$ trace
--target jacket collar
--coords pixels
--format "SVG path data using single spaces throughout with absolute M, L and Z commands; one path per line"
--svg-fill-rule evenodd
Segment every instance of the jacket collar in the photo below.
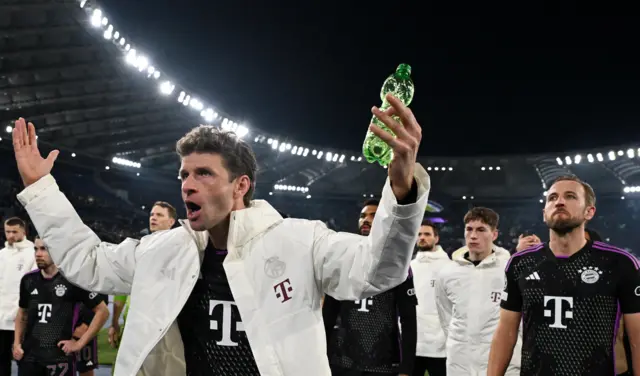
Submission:
M 430 251 L 418 252 L 415 259 L 419 262 L 423 262 L 426 263 L 442 259 L 447 259 L 449 258 L 447 254 L 440 245 L 436 245 L 434 250 Z
M 281 222 L 283 218 L 269 203 L 263 200 L 254 200 L 249 207 L 241 210 L 233 211 L 231 214 L 227 244 L 227 250 L 231 253 L 232 250 L 242 247 L 258 235 Z M 179 220 L 180 224 L 192 235 L 200 252 L 204 251 L 208 243 L 209 235 L 207 231 L 194 231 L 190 226 L 188 220 Z
M 493 245 L 493 253 L 483 260 L 478 266 L 486 267 L 490 267 L 500 261 L 508 261 L 511 256 L 509 252 L 505 249 L 499 246 Z M 463 265 L 472 264 L 471 262 L 464 258 L 464 256 L 468 251 L 468 247 L 464 246 L 456 250 L 452 255 L 452 260 L 456 261 L 459 264 Z
M 34 245 L 32 242 L 25 238 L 22 241 L 14 243 L 13 245 L 9 245 L 7 241 L 5 241 L 5 249 L 15 251 L 21 251 L 25 249 L 33 249 Z

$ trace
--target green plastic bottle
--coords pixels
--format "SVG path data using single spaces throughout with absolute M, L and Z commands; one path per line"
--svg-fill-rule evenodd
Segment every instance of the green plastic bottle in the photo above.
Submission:
M 394 73 L 385 80 L 380 93 L 382 104 L 379 108 L 383 111 L 391 106 L 385 99 L 388 93 L 392 94 L 407 106 L 411 103 L 414 95 L 414 84 L 411 78 L 411 67 L 406 64 L 400 64 Z M 368 163 L 372 163 L 377 162 L 384 167 L 388 166 L 392 159 L 393 155 L 393 150 L 382 140 L 370 131 L 368 131 L 363 144 L 363 154 Z M 370 121 L 395 136 L 391 130 L 383 123 L 374 116 Z M 400 122 L 399 117 L 395 116 L 393 118 Z

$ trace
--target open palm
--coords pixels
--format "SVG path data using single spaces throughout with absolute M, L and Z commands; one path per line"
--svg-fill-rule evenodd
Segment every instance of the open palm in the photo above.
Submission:
M 17 166 L 22 179 L 25 186 L 29 186 L 50 173 L 54 163 L 59 153 L 58 150 L 51 151 L 46 159 L 42 157 L 37 145 L 35 128 L 32 123 L 28 123 L 28 128 L 25 119 L 21 118 L 15 122 L 15 126 L 12 133 L 14 150 Z

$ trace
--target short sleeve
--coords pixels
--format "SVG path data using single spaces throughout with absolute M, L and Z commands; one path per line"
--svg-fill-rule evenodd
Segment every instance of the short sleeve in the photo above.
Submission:
M 395 288 L 397 303 L 400 306 L 408 306 L 415 308 L 418 304 L 417 297 L 416 299 L 412 272 L 410 268 L 408 278 L 401 284 Z
M 78 288 L 78 299 L 87 309 L 92 310 L 102 302 L 104 295 L 95 292 L 91 292 Z
M 26 282 L 26 278 L 27 277 L 23 276 L 20 283 L 19 300 L 19 307 L 25 309 L 29 308 L 28 307 L 30 295 L 27 291 Z
M 627 314 L 640 312 L 640 279 L 639 262 L 630 254 L 622 257 L 619 266 L 620 279 L 618 285 L 618 299 L 622 313 Z
M 504 290 L 502 295 L 500 304 L 501 308 L 511 311 L 518 312 L 522 312 L 522 297 L 520 287 L 518 283 L 518 278 L 514 269 L 515 269 L 513 264 L 518 261 L 512 259 L 515 257 L 522 257 L 517 255 L 512 257 L 507 266 L 505 272 L 505 279 Z

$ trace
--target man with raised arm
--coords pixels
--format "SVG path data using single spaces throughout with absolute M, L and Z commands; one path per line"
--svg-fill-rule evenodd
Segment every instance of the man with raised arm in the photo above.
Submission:
M 265 201 L 251 199 L 255 187 L 256 161 L 250 146 L 232 133 L 205 126 L 194 129 L 177 142 L 177 151 L 181 159 L 180 176 L 188 220 L 173 230 L 155 233 L 140 240 L 128 239 L 117 245 L 102 242 L 81 220 L 50 174 L 58 152 L 53 150 L 45 160 L 38 150 L 34 125 L 19 119 L 13 132 L 13 142 L 19 170 L 26 188 L 19 196 L 34 224 L 50 248 L 54 260 L 69 280 L 87 289 L 109 294 L 131 294 L 131 304 L 127 320 L 127 334 L 123 337 L 115 368 L 115 376 L 133 376 L 140 370 L 147 375 L 310 375 L 330 376 L 320 299 L 326 293 L 340 300 L 355 300 L 379 294 L 404 282 L 428 197 L 429 177 L 416 160 L 422 130 L 410 110 L 390 94 L 387 99 L 391 106 L 384 112 L 375 107 L 371 111 L 394 132 L 396 137 L 372 124 L 369 128 L 393 149 L 394 157 L 388 168 L 389 179 L 384 187 L 378 212 L 369 236 L 333 232 L 320 222 L 297 219 L 284 219 Z

